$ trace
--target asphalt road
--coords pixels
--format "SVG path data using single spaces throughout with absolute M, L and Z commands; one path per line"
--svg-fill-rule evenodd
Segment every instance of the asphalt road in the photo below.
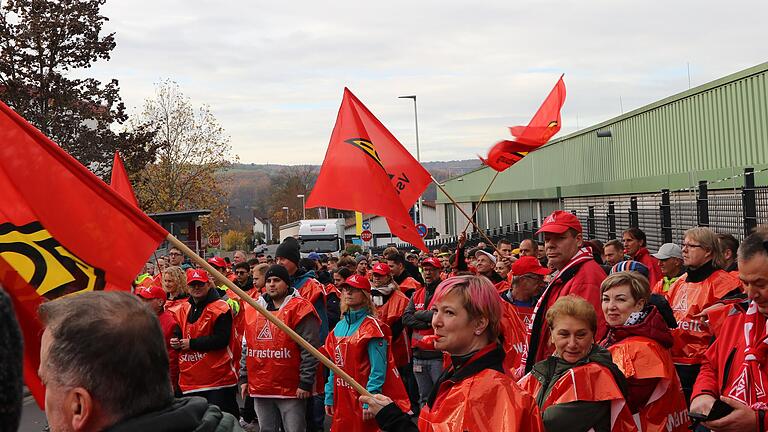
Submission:
M 46 417 L 44 411 L 39 408 L 34 400 L 31 396 L 27 396 L 24 400 L 21 422 L 19 429 L 19 432 L 42 432 L 47 425 Z

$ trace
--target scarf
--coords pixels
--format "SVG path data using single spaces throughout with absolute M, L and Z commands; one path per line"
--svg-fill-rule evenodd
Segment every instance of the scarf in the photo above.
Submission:
M 552 278 L 540 297 L 534 310 L 534 316 L 536 316 L 540 308 L 545 305 L 549 295 L 550 288 L 563 278 L 569 278 L 573 276 L 569 270 L 572 268 L 577 267 L 586 261 L 593 260 L 593 256 L 591 250 L 587 247 L 582 247 L 577 252 L 567 264 L 564 268 L 557 272 L 555 276 Z
M 740 370 L 731 385 L 731 390 L 727 396 L 736 399 L 748 406 L 764 406 L 768 401 L 763 383 L 765 382 L 760 366 L 768 356 L 768 334 L 766 334 L 766 317 L 759 312 L 756 302 L 752 301 L 746 313 L 743 330 L 745 340 L 744 361 Z

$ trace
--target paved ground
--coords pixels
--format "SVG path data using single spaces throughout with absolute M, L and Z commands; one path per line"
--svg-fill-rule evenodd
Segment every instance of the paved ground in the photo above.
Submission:
M 19 432 L 42 432 L 47 425 L 45 414 L 37 405 L 32 396 L 25 397 L 24 403 L 20 428 L 19 427 Z

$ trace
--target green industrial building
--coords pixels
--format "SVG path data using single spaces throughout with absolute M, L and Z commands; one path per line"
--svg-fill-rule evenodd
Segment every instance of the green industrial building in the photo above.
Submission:
M 548 214 L 557 209 L 572 211 L 581 219 L 587 237 L 605 240 L 618 236 L 629 226 L 637 225 L 648 234 L 649 247 L 655 248 L 665 241 L 680 242 L 685 229 L 698 225 L 709 226 L 719 232 L 728 232 L 740 238 L 755 225 L 768 223 L 768 114 L 768 62 L 672 96 L 593 126 L 554 140 L 499 175 L 482 204 L 477 204 L 496 172 L 486 167 L 446 181 L 445 189 L 469 215 L 476 210 L 475 219 L 479 227 L 496 236 L 530 234 Z M 444 194 L 438 192 L 437 209 L 438 230 L 444 242 L 464 230 L 466 219 Z

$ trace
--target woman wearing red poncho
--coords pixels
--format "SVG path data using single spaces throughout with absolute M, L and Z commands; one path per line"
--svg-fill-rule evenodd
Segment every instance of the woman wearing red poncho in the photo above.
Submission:
M 627 378 L 628 386 L 627 403 L 642 431 L 657 432 L 684 432 L 688 430 L 687 404 L 669 350 L 673 343 L 670 330 L 656 307 L 649 304 L 650 296 L 649 281 L 637 272 L 618 272 L 610 275 L 601 285 L 602 307 L 608 326 L 608 334 L 600 345 L 608 349 L 614 362 Z
M 503 365 L 505 353 L 497 339 L 502 312 L 500 298 L 495 288 L 487 278 L 469 275 L 448 278 L 437 287 L 431 306 L 434 312 L 432 323 L 435 334 L 435 348 L 451 354 L 451 365 L 438 380 L 427 403 L 422 409 L 417 426 L 389 399 L 381 395 L 360 398 L 361 402 L 370 404 L 370 411 L 377 412 L 376 421 L 384 431 L 450 431 L 539 432 L 544 430 L 536 403 L 530 395 L 522 391 L 512 378 L 504 374 Z
M 410 401 L 397 371 L 391 351 L 391 335 L 388 326 L 375 318 L 376 310 L 371 298 L 371 285 L 365 275 L 352 274 L 338 288 L 342 291 L 341 319 L 326 339 L 325 349 L 337 365 L 350 375 L 356 381 L 363 384 L 370 393 L 382 393 L 396 400 L 399 406 L 409 410 Z M 331 371 L 325 386 L 325 402 L 326 414 L 332 416 L 331 432 L 358 432 L 378 430 L 373 414 L 366 405 L 361 406 L 357 399 L 359 395 L 353 388 Z
M 556 352 L 546 359 L 535 364 L 531 372 L 520 380 L 519 384 L 534 397 L 542 413 L 543 422 L 547 431 L 593 432 L 632 432 L 638 430 L 626 403 L 626 381 L 622 373 L 611 360 L 610 352 L 593 342 L 597 327 L 597 315 L 591 303 L 575 295 L 568 295 L 557 300 L 547 312 L 546 320 L 550 328 L 551 340 Z

